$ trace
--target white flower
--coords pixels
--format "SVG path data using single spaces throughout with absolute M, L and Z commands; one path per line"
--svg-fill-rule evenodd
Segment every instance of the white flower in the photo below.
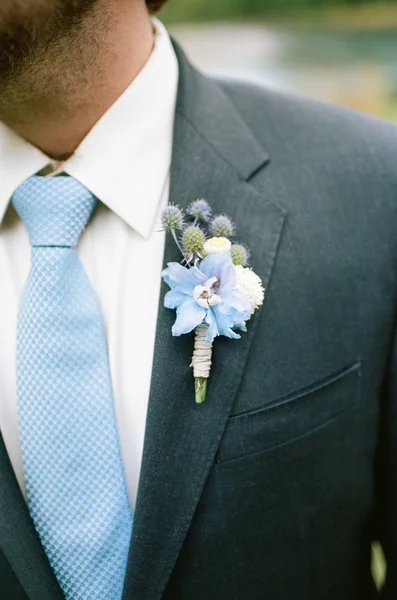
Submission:
M 213 237 L 207 241 L 204 245 L 204 250 L 207 255 L 221 253 L 225 253 L 230 252 L 232 246 L 231 241 L 224 237 Z
M 254 273 L 254 271 L 250 268 L 239 266 L 235 266 L 235 269 L 237 277 L 237 281 L 236 286 L 238 290 L 247 296 L 253 308 L 253 313 L 263 304 L 265 291 L 262 284 L 260 277 Z
M 215 290 L 217 290 L 216 284 L 219 284 L 219 281 L 217 277 L 214 277 L 206 281 L 204 285 L 199 285 L 194 288 L 193 295 L 194 299 L 200 307 L 207 309 L 208 308 L 216 305 L 222 302 L 221 297 L 217 294 Z

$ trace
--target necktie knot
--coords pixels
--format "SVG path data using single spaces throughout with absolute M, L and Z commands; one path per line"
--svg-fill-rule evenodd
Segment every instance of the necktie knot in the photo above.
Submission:
M 32 176 L 21 184 L 16 190 L 12 198 L 12 204 L 27 228 L 31 245 L 35 247 L 43 246 L 75 247 L 95 207 L 97 200 L 88 189 L 72 177 L 65 176 L 49 177 Z

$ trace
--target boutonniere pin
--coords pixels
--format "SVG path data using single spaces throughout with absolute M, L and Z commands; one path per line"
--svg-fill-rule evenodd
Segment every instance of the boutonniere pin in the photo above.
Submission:
M 169 205 L 163 212 L 161 218 L 162 228 L 171 234 L 182 255 L 181 263 L 171 262 L 162 273 L 162 277 L 170 288 L 165 297 L 164 304 L 167 309 L 176 309 L 177 318 L 172 328 L 172 333 L 175 337 L 195 331 L 194 351 L 191 364 L 195 380 L 195 399 L 197 403 L 203 403 L 206 397 L 208 379 L 211 371 L 213 342 L 216 337 L 223 336 L 237 340 L 241 337 L 238 331 L 247 332 L 246 323 L 264 301 L 264 290 L 261 280 L 249 266 L 250 252 L 245 245 L 231 242 L 230 238 L 235 235 L 235 228 L 231 219 L 223 214 L 212 218 L 212 209 L 206 200 L 201 199 L 191 203 L 185 212 L 177 206 Z

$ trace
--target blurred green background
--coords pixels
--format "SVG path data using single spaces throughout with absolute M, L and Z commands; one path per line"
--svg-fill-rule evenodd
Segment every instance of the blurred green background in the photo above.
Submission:
M 375 0 L 363 2 L 356 0 L 168 0 L 168 4 L 160 15 L 186 49 L 192 61 L 208 72 L 245 78 L 258 83 L 294 91 L 315 97 L 345 104 L 354 108 L 397 121 L 397 0 L 387 2 Z
M 244 18 L 252 16 L 273 15 L 303 11 L 307 12 L 332 8 L 349 9 L 357 10 L 363 7 L 375 7 L 387 10 L 390 6 L 396 5 L 396 0 L 382 0 L 278 0 L 215 0 L 173 0 L 169 0 L 169 5 L 166 9 L 170 20 L 178 21 L 197 20 L 206 21 L 216 19 Z
M 215 74 L 237 77 L 339 103 L 392 120 L 397 120 L 397 0 L 384 1 L 334 0 L 168 0 L 168 4 L 161 17 L 184 47 L 192 61 L 203 70 Z M 372 570 L 375 579 L 380 587 L 385 575 L 385 563 L 380 545 L 374 544 Z

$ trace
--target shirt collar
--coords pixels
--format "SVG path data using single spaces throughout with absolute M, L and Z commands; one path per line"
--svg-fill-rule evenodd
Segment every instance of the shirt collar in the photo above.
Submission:
M 101 118 L 80 145 L 72 157 L 63 164 L 63 171 L 80 181 L 100 200 L 142 236 L 148 238 L 153 230 L 162 193 L 167 182 L 171 163 L 174 119 L 178 82 L 178 62 L 168 34 L 165 28 L 157 19 L 153 19 L 156 31 L 156 42 L 153 52 L 142 70 L 130 85 Z M 49 164 L 49 158 L 0 122 L 0 224 L 15 189 L 27 178 L 41 170 Z

